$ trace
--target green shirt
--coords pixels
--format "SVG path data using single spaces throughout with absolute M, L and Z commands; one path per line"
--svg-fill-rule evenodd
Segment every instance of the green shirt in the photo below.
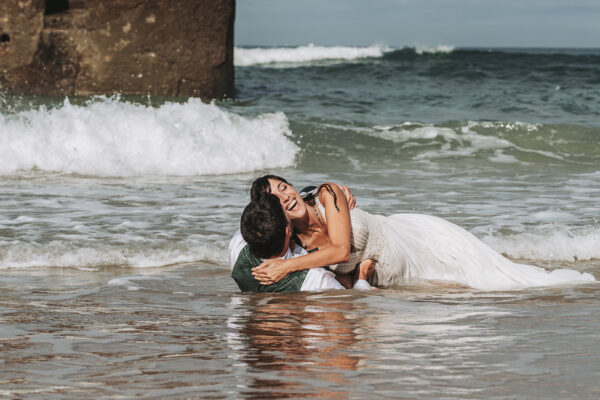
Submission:
M 299 292 L 302 285 L 309 270 L 304 270 L 293 272 L 287 275 L 280 281 L 271 285 L 262 285 L 256 280 L 252 274 L 252 269 L 262 263 L 262 260 L 254 255 L 250 250 L 247 244 L 239 254 L 232 271 L 232 276 L 235 281 L 242 292 Z

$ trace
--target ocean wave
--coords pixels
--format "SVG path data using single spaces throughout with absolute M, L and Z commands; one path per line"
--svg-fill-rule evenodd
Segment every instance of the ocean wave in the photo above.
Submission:
M 260 48 L 244 48 L 236 47 L 234 51 L 234 64 L 237 66 L 246 66 L 266 64 L 294 64 L 328 60 L 340 60 L 347 61 L 365 58 L 380 57 L 393 50 L 389 47 L 381 45 L 375 45 L 367 47 L 322 46 L 311 44 L 304 46 L 294 47 Z
M 114 99 L 105 98 L 84 106 L 71 105 L 67 99 L 62 106 L 54 109 L 43 108 L 21 112 L 15 115 L 5 115 L 0 120 L 0 175 L 13 175 L 25 171 L 42 171 L 106 177 L 141 176 L 182 176 L 224 174 L 291 166 L 299 148 L 288 139 L 291 134 L 286 116 L 281 112 L 265 114 L 250 119 L 224 110 L 213 104 L 206 104 L 198 99 L 190 99 L 184 103 L 167 103 L 157 108 L 124 102 Z
M 275 64 L 289 66 L 325 61 L 350 61 L 369 58 L 389 57 L 393 58 L 402 57 L 408 54 L 414 56 L 451 53 L 455 50 L 454 46 L 441 45 L 435 46 L 426 46 L 422 45 L 397 49 L 382 45 L 374 45 L 367 47 L 321 46 L 310 44 L 305 46 L 291 47 L 257 48 L 250 48 L 236 47 L 234 53 L 234 62 L 235 66 L 270 65 Z
M 588 129 L 572 127 L 556 125 L 547 125 L 513 121 L 464 121 L 441 125 L 410 122 L 396 125 L 375 126 L 371 129 L 363 129 L 363 133 L 398 144 L 404 149 L 413 153 L 413 159 L 418 160 L 477 156 L 483 156 L 492 162 L 507 163 L 522 163 L 534 157 L 556 160 L 582 158 L 589 161 L 598 157 L 594 139 L 588 135 Z
M 410 46 L 393 49 L 385 53 L 382 57 L 388 60 L 395 60 L 399 61 L 408 60 L 413 61 L 419 59 L 425 59 L 428 57 L 436 57 L 440 55 L 445 55 L 453 53 L 457 51 L 454 46 L 445 45 L 431 46 L 420 45 L 418 46 Z
M 434 47 L 419 45 L 421 46 L 416 46 L 414 49 L 416 53 L 420 55 L 425 54 L 445 54 L 453 52 L 456 48 L 454 46 L 444 45 L 432 46 Z
M 560 229 L 545 233 L 523 233 L 499 236 L 491 235 L 485 236 L 482 240 L 496 250 L 513 258 L 532 260 L 555 261 L 567 261 L 571 262 L 595 259 L 600 259 L 600 228 L 588 228 L 578 230 Z
M 52 268 L 57 267 L 93 271 L 105 267 L 154 268 L 183 263 L 206 262 L 223 266 L 227 264 L 227 255 L 223 246 L 200 243 L 187 239 L 182 241 L 159 244 L 155 243 L 147 245 L 123 245 L 99 243 L 74 243 L 69 241 L 57 240 L 45 245 L 23 242 L 0 245 L 0 269 Z M 522 260 L 572 262 L 600 259 L 600 229 L 591 227 L 577 230 L 559 229 L 553 231 L 537 233 L 521 233 L 508 235 L 490 234 L 481 239 L 495 250 L 510 257 Z
M 151 268 L 182 263 L 197 262 L 201 261 L 225 265 L 227 261 L 224 249 L 214 245 L 209 245 L 186 239 L 178 242 L 162 243 L 155 243 L 135 246 L 129 245 L 105 244 L 101 242 L 93 243 L 78 243 L 62 240 L 56 240 L 44 245 L 35 243 L 7 243 L 0 245 L 0 269 L 21 269 L 37 267 L 62 267 L 92 270 L 109 266 L 140 268 Z

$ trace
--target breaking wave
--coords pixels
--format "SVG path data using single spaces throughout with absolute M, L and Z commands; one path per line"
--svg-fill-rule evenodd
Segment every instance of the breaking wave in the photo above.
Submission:
M 254 118 L 246 117 L 224 110 L 214 104 L 206 104 L 198 99 L 190 99 L 184 103 L 167 103 L 159 107 L 152 107 L 106 98 L 83 106 L 70 104 L 67 98 L 62 106 L 54 109 L 41 108 L 0 117 L 0 175 L 11 175 L 26 171 L 42 171 L 105 177 L 142 176 L 181 176 L 237 173 L 268 168 L 293 166 L 298 147 L 288 138 L 291 134 L 286 116 L 280 112 L 263 114 Z
M 380 45 L 375 45 L 368 47 L 321 46 L 310 44 L 305 46 L 291 47 L 261 48 L 244 48 L 236 47 L 234 54 L 234 64 L 237 66 L 249 66 L 254 65 L 282 63 L 288 64 L 307 63 L 316 61 L 333 60 L 338 60 L 349 61 L 364 58 L 381 57 L 387 52 L 393 51 L 389 47 Z
M 596 228 L 589 228 L 578 231 L 573 231 L 566 229 L 561 229 L 545 233 L 523 233 L 501 236 L 488 236 L 482 239 L 488 244 L 498 251 L 511 257 L 521 259 L 551 261 L 567 261 L 571 262 L 585 260 L 600 259 L 600 229 Z

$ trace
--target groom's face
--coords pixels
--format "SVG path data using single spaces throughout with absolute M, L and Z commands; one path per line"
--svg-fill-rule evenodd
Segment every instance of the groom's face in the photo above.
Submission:
M 306 215 L 307 210 L 304 202 L 297 191 L 295 190 L 293 186 L 287 184 L 279 180 L 269 179 L 271 193 L 276 196 L 277 196 L 286 215 L 291 220 L 300 219 Z

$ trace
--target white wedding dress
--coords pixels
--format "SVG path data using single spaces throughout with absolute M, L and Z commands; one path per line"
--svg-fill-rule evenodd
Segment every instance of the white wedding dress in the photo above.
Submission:
M 515 263 L 507 259 L 469 232 L 458 226 L 438 217 L 419 214 L 398 214 L 386 217 L 371 214 L 356 208 L 350 211 L 352 225 L 351 254 L 349 262 L 330 267 L 337 272 L 346 273 L 354 269 L 357 263 L 368 258 L 376 260 L 376 280 L 372 283 L 385 287 L 395 285 L 427 281 L 456 283 L 483 290 L 507 290 L 527 287 L 546 286 L 578 282 L 588 282 L 596 280 L 591 274 L 565 269 L 556 270 L 549 272 L 539 267 Z M 317 203 L 323 217 L 325 214 L 324 209 L 317 198 Z

